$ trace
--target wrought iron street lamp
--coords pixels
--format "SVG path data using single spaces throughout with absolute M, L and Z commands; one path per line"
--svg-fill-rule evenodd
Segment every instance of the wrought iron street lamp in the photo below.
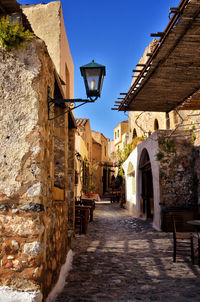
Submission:
M 90 103 L 95 102 L 98 97 L 100 97 L 103 83 L 104 76 L 106 75 L 105 66 L 99 64 L 94 62 L 94 60 L 92 60 L 92 62 L 88 64 L 84 65 L 80 67 L 81 75 L 83 76 L 86 92 L 88 99 L 52 99 L 48 94 L 48 119 L 51 120 L 61 115 L 56 116 L 52 118 L 50 116 L 50 109 L 53 104 L 59 105 L 63 107 L 63 104 L 66 108 L 65 103 L 82 103 L 73 107 L 68 107 L 66 111 L 63 114 L 75 109 L 87 103 Z
M 99 97 L 100 97 L 103 81 L 105 74 L 105 66 L 95 63 L 93 59 L 92 62 L 88 64 L 84 65 L 80 67 L 81 75 L 83 76 L 86 90 L 87 97 L 92 101 L 94 101 Z

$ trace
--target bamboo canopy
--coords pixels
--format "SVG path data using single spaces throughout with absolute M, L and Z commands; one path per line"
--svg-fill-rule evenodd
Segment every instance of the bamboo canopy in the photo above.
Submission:
M 200 0 L 182 0 L 173 15 L 153 52 L 135 81 L 132 85 L 128 92 L 118 106 L 117 111 L 142 111 L 169 112 L 181 105 L 180 109 L 187 109 L 191 110 L 200 109 Z

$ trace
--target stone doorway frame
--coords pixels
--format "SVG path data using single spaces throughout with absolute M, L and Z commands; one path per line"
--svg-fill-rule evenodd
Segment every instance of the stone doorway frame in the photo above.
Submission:
M 140 179 L 141 183 L 140 185 L 141 189 L 141 197 L 139 201 L 140 205 L 140 217 L 147 219 L 153 220 L 154 212 L 154 205 L 153 184 L 153 178 L 150 159 L 149 154 L 146 148 L 145 147 L 142 151 L 139 162 L 138 176 L 141 173 Z

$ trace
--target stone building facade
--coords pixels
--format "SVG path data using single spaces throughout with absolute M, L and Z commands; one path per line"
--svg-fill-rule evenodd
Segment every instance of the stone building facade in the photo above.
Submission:
M 195 170 L 196 160 L 198 160 L 194 155 L 194 144 L 192 140 L 192 135 L 191 131 L 176 131 L 175 136 L 172 131 L 157 130 L 149 137 L 135 148 L 123 165 L 125 173 L 126 185 L 126 196 L 127 206 L 133 215 L 147 219 L 151 219 L 155 228 L 159 230 L 163 229 L 163 217 L 164 213 L 171 209 L 193 210 L 198 212 L 198 188 L 197 175 Z
M 104 193 L 108 191 L 110 185 L 110 181 L 111 175 L 110 167 L 109 146 L 110 140 L 104 136 L 101 132 L 93 131 L 92 132 L 93 155 L 92 162 L 94 167 L 97 162 L 99 164 L 98 165 L 95 172 L 94 172 L 96 176 L 97 190 L 96 188 L 97 193 L 101 196 L 105 194 Z
M 92 138 L 90 124 L 89 119 L 80 118 L 76 118 L 76 122 L 77 128 L 75 136 L 75 145 L 76 157 L 75 161 L 76 177 L 76 197 L 79 198 L 82 194 L 83 193 L 86 188 L 86 184 L 88 180 L 88 178 L 91 172 L 92 166 L 91 157 L 92 159 Z
M 130 144 L 133 150 L 125 162 L 123 166 L 125 174 L 126 188 L 126 204 L 130 211 L 133 215 L 147 219 L 151 219 L 155 228 L 160 230 L 165 228 L 165 218 L 166 214 L 170 209 L 186 211 L 188 215 L 195 215 L 199 212 L 200 196 L 199 151 L 200 139 L 200 127 L 199 110 L 183 110 L 182 107 L 168 113 L 159 112 L 137 111 L 130 111 L 129 116 L 128 127 L 120 141 Z M 131 86 L 133 85 L 144 66 L 158 44 L 158 40 L 153 40 L 146 49 L 137 66 Z M 114 132 L 114 138 L 115 146 L 118 146 L 118 135 L 115 127 Z M 194 97 L 199 100 L 199 90 Z
M 0 273 L 0 297 L 6 301 L 12 301 L 11 297 L 15 297 L 16 301 L 45 301 L 58 279 L 61 267 L 65 263 L 70 247 L 70 237 L 74 229 L 74 164 L 75 142 L 75 122 L 72 113 L 63 114 L 66 108 L 51 104 L 49 117 L 53 118 L 59 115 L 56 119 L 48 120 L 48 98 L 62 98 L 66 95 L 63 91 L 63 83 L 49 54 L 46 45 L 41 39 L 34 37 L 31 41 L 26 43 L 24 48 L 7 53 L 0 49 L 0 66 L 1 70 L 0 79 L 0 125 L 1 129 L 0 136 L 1 151 L 0 160 L 1 169 L 0 182 L 0 228 L 1 232 Z M 73 88 L 69 88 L 68 94 L 73 94 Z
M 189 212 L 193 215 L 198 212 L 199 197 L 199 174 L 198 170 L 199 164 L 199 129 L 200 123 L 199 116 L 200 110 L 178 110 L 167 113 L 155 112 L 144 112 L 130 111 L 129 116 L 128 142 L 134 149 L 126 161 L 123 166 L 125 174 L 126 184 L 126 194 L 127 206 L 134 215 L 152 220 L 155 228 L 160 230 L 165 228 L 165 213 L 171 209 L 176 210 L 180 209 Z M 146 49 L 139 63 L 144 65 L 148 59 L 148 54 L 154 50 L 157 43 L 155 39 Z M 142 67 L 137 66 L 138 71 Z M 132 83 L 136 80 L 134 78 Z M 137 77 L 137 71 L 135 73 Z
M 74 98 L 74 67 L 72 58 L 66 34 L 62 11 L 61 2 L 59 1 L 54 1 L 47 4 L 29 5 L 22 6 L 23 12 L 27 17 L 35 34 L 44 41 L 47 46 L 48 51 L 58 73 L 61 79 L 61 83 L 65 99 L 66 98 Z
M 109 184 L 109 168 L 106 166 L 109 161 L 109 145 L 110 141 L 102 133 L 95 131 L 91 130 L 90 125 L 89 119 L 80 118 L 76 118 L 76 123 L 77 127 L 76 134 L 75 139 L 76 137 L 76 170 L 77 175 L 76 192 L 76 196 L 78 197 L 82 195 L 82 193 L 91 193 L 86 191 L 90 185 L 91 189 L 92 187 L 91 192 L 99 194 L 101 197 L 105 191 L 107 191 Z

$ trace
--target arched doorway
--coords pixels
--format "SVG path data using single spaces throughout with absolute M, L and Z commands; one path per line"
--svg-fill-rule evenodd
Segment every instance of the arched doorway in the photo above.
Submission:
M 153 182 L 151 164 L 149 156 L 147 149 L 144 149 L 141 154 L 140 162 L 139 164 L 139 168 L 141 172 L 141 194 L 140 213 L 141 217 L 143 217 L 150 220 L 153 220 L 154 211 L 153 192 Z

